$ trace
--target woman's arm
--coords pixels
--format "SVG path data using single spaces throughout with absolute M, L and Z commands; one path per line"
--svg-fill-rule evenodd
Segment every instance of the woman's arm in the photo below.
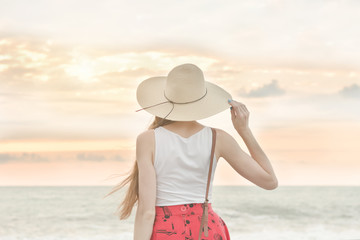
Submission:
M 155 143 L 154 142 L 154 130 L 149 130 L 144 132 L 137 137 L 136 146 L 136 159 L 138 164 L 139 174 L 139 194 L 138 205 L 136 213 L 134 231 L 134 240 L 148 240 L 151 238 L 155 215 L 156 187 L 156 177 L 155 170 L 153 164 L 153 151 Z
M 234 127 L 237 131 L 244 141 L 249 151 L 251 156 L 242 150 L 234 138 L 223 130 L 218 130 L 219 144 L 219 152 L 220 156 L 227 160 L 232 167 L 242 176 L 255 184 L 267 190 L 275 189 L 278 185 L 277 179 L 269 160 L 253 135 L 248 125 L 249 113 L 245 105 L 234 100 L 229 103 L 232 107 L 231 116 Z

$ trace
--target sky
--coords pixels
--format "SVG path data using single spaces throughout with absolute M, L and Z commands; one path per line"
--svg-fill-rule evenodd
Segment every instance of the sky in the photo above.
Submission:
M 141 107 L 136 103 L 136 87 L 142 81 L 151 76 L 166 76 L 174 66 L 185 63 L 194 63 L 203 70 L 206 80 L 225 88 L 234 99 L 244 103 L 250 111 L 250 127 L 272 164 L 281 185 L 360 185 L 360 169 L 360 60 L 360 30 L 356 23 L 360 22 L 360 1 L 307 0 L 299 1 L 234 1 L 155 1 L 86 1 L 52 0 L 18 1 L 0 0 L 0 186 L 30 185 L 113 185 L 121 179 L 120 175 L 128 172 L 135 159 L 135 143 L 137 135 L 146 130 L 154 118 L 146 111 L 134 112 Z M 215 185 L 254 185 L 235 173 L 224 159 L 220 159 L 215 177 Z M 233 135 L 246 152 L 246 147 L 232 125 L 230 111 L 225 111 L 198 122 L 222 129 Z

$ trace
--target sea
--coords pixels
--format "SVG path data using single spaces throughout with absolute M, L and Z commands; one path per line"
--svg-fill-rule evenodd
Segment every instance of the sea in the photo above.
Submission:
M 265 190 L 255 186 L 213 186 L 213 208 L 227 224 L 232 239 L 237 240 L 360 240 L 360 186 L 280 186 L 274 190 Z M 112 186 L 71 186 L 19 187 L 0 187 L 0 240 L 133 240 L 134 210 L 129 219 L 120 221 L 115 214 L 124 192 L 118 192 L 105 198 L 104 197 L 112 188 Z

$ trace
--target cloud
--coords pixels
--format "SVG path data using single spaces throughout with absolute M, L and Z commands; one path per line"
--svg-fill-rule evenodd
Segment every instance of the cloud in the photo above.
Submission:
M 1 83 L 13 90 L 25 92 L 36 92 L 42 94 L 48 92 L 55 92 L 72 94 L 76 94 L 80 91 L 83 93 L 92 93 L 102 90 L 134 90 L 140 81 L 152 76 L 164 75 L 168 73 L 169 67 L 186 62 L 197 62 L 203 69 L 212 64 L 218 62 L 218 59 L 198 53 L 193 53 L 189 56 L 187 52 L 182 53 L 181 51 L 159 49 L 155 50 L 124 50 L 124 49 L 100 47 L 95 50 L 93 47 L 85 47 L 71 46 L 36 37 L 21 37 L 17 36 L 7 37 L 0 37 L 0 79 Z M 6 92 L 3 88 L 1 92 Z
M 158 8 L 147 1 L 132 2 L 109 0 L 106 5 L 96 1 L 80 1 L 42 1 L 40 6 L 36 3 L 28 6 L 33 14 L 30 18 L 21 7 L 25 1 L 9 1 L 6 6 L 0 9 L 2 32 L 40 34 L 51 38 L 81 46 L 94 44 L 130 49 L 180 49 L 187 54 L 194 52 L 192 48 L 201 48 L 211 52 L 216 52 L 236 58 L 243 58 L 247 63 L 262 62 L 266 61 L 276 65 L 293 65 L 304 64 L 308 67 L 352 65 L 359 66 L 357 59 L 359 50 L 359 29 L 352 22 L 359 22 L 358 1 L 348 1 L 344 4 L 338 1 L 278 1 L 230 1 L 223 5 L 221 1 L 216 1 L 204 8 L 208 1 L 202 0 L 193 6 L 190 1 L 162 2 L 164 8 Z M 181 18 L 183 11 L 187 12 L 187 22 Z M 79 11 L 85 3 L 86 10 Z M 132 28 L 128 27 L 128 22 L 132 22 Z M 68 18 L 63 19 L 64 12 Z M 117 10 L 121 8 L 121 15 Z M 113 29 L 122 29 L 117 32 Z M 203 31 L 198 35 L 199 29 Z M 67 6 L 71 2 L 71 8 Z M 47 9 L 46 13 L 41 9 Z M 170 10 L 165 12 L 161 9 Z
M 37 153 L 25 152 L 18 153 L 12 152 L 6 152 L 0 153 L 0 164 L 8 163 L 13 162 L 45 162 L 62 161 L 88 161 L 92 162 L 113 161 L 123 162 L 127 161 L 130 157 L 128 156 L 132 150 L 111 150 L 89 151 L 75 151 L 53 152 L 35 152 Z
M 122 162 L 122 161 L 126 161 L 125 160 L 121 155 L 115 155 L 113 158 L 114 160 Z
M 104 161 L 106 159 L 104 155 L 102 155 L 94 153 L 78 153 L 80 154 L 76 154 L 78 155 L 76 156 L 78 160 L 91 161 Z
M 33 153 L 29 153 L 23 152 L 25 153 L 18 154 L 0 153 L 0 163 L 4 163 L 12 161 L 12 162 L 14 161 L 19 162 L 17 161 L 26 162 L 41 162 L 48 161 L 48 159 L 38 154 Z
M 339 91 L 340 95 L 344 96 L 345 97 L 356 98 L 360 98 L 360 86 L 356 84 L 352 84 L 352 85 L 344 87 L 343 89 Z
M 138 107 L 136 101 L 135 90 L 139 82 L 151 76 L 161 76 L 167 74 L 170 66 L 189 61 L 199 62 L 199 66 L 205 69 L 218 60 L 212 57 L 194 53 L 189 56 L 188 53 L 180 53 L 175 50 L 128 50 L 116 47 L 102 47 L 94 48 L 74 46 L 55 42 L 39 37 L 4 36 L 0 36 L 0 88 L 0 124 L 0 139 L 57 139 L 98 138 L 115 138 L 133 136 L 131 128 L 117 128 L 114 132 L 114 126 L 127 126 L 129 122 L 140 121 L 135 119 L 138 115 L 133 114 Z M 21 120 L 16 116 L 22 116 Z M 80 156 L 81 159 L 88 156 Z
M 276 96 L 283 95 L 285 92 L 286 91 L 279 87 L 278 82 L 277 80 L 272 80 L 272 82 L 268 84 L 266 84 L 261 87 L 252 90 L 247 93 L 241 93 L 239 94 L 247 97 L 255 97 L 253 98 L 262 97 Z
M 1 154 L 0 152 L 0 163 L 4 163 L 9 161 L 13 159 L 13 157 L 9 154 Z
M 86 139 L 133 138 L 144 121 L 142 116 L 148 117 L 145 112 L 135 113 L 138 108 L 135 97 L 136 85 L 147 77 L 167 74 L 171 67 L 184 62 L 194 62 L 203 69 L 206 79 L 225 88 L 234 96 L 238 94 L 256 100 L 270 96 L 291 95 L 291 90 L 317 91 L 332 87 L 331 93 L 337 92 L 339 88 L 337 80 L 321 77 L 322 72 L 306 72 L 309 78 L 298 74 L 296 69 L 274 68 L 251 63 L 245 65 L 241 59 L 235 60 L 214 52 L 204 53 L 200 51 L 184 51 L 191 45 L 180 48 L 150 48 L 132 49 L 109 46 L 101 46 L 92 48 L 61 44 L 36 37 L 27 38 L 16 36 L 0 38 L 0 63 L 6 68 L 0 68 L 0 133 L 0 140 L 30 139 Z M 251 89 L 253 79 L 258 79 L 259 88 Z M 84 155 L 79 158 L 96 161 L 96 157 Z M 345 96 L 350 91 L 346 88 L 342 91 Z M 292 79 L 293 81 L 284 82 L 280 79 Z M 358 85 L 350 87 L 357 92 Z M 86 81 L 93 78 L 98 81 Z M 350 82 L 342 82 L 343 86 Z M 130 122 L 133 127 L 128 128 Z M 17 116 L 22 116 L 20 120 Z M 352 83 L 353 78 L 349 79 Z
M 121 162 L 126 161 L 126 158 L 122 155 L 119 154 L 118 151 L 88 151 L 84 152 L 78 152 L 76 155 L 76 159 L 82 161 L 119 161 Z

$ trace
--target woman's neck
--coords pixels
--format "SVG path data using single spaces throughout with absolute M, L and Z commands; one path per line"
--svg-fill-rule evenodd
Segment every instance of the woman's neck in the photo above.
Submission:
M 176 121 L 172 123 L 167 125 L 169 128 L 186 129 L 195 129 L 204 126 L 196 121 Z

